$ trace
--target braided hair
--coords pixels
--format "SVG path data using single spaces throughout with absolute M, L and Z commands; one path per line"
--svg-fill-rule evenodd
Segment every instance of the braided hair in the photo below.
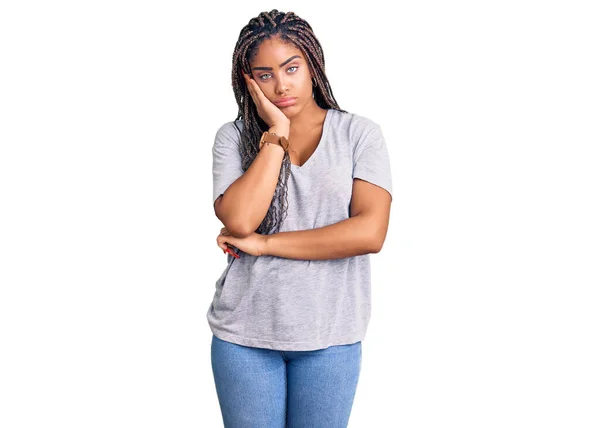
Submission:
M 241 142 L 239 149 L 242 160 L 242 170 L 245 172 L 253 162 L 259 151 L 258 143 L 263 132 L 270 128 L 260 117 L 249 93 L 242 71 L 251 76 L 250 63 L 258 52 L 260 44 L 265 40 L 277 36 L 284 42 L 290 42 L 302 51 L 317 85 L 313 89 L 313 97 L 317 105 L 324 109 L 335 109 L 347 114 L 345 110 L 340 109 L 334 97 L 328 80 L 325 74 L 325 62 L 322 48 L 310 25 L 293 12 L 285 13 L 274 9 L 269 12 L 262 12 L 241 29 L 233 54 L 232 67 L 232 84 L 238 108 L 236 121 L 242 119 L 244 127 L 242 131 L 236 126 Z M 265 217 L 256 232 L 262 234 L 266 234 L 278 232 L 284 219 L 287 215 L 287 183 L 291 170 L 289 153 L 285 152 L 275 192 L 271 204 Z

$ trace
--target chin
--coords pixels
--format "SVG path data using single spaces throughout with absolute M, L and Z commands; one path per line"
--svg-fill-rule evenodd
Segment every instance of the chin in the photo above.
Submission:
M 280 109 L 286 116 L 286 117 L 290 118 L 297 115 L 303 108 L 303 105 L 299 105 L 297 101 L 294 105 L 288 107 L 280 108 Z

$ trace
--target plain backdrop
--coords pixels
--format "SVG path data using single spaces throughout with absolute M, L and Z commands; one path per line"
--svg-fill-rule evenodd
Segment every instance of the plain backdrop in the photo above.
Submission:
M 6 1 L 0 7 L 0 427 L 222 427 L 210 362 L 210 330 L 205 316 L 227 259 L 214 242 L 221 226 L 212 209 L 211 150 L 217 128 L 237 115 L 230 74 L 233 50 L 241 28 L 262 11 L 294 11 L 311 24 L 324 49 L 327 74 L 340 107 L 380 123 L 389 148 L 395 191 L 387 240 L 381 253 L 372 256 L 372 317 L 363 346 L 362 369 L 349 427 L 378 427 L 600 427 L 599 218 L 600 16 L 592 1 L 445 1 L 336 3 L 314 2 L 93 1 Z

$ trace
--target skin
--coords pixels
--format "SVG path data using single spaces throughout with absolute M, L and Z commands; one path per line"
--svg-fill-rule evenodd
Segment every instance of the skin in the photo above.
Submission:
M 263 235 L 254 233 L 244 238 L 234 237 L 226 228 L 222 228 L 217 238 L 217 245 L 225 252 L 229 244 L 248 254 L 255 256 L 267 255 L 306 260 L 327 260 L 379 252 L 383 245 L 388 227 L 391 202 L 391 195 L 381 187 L 360 179 L 354 179 L 349 219 L 331 225 L 315 229 Z M 302 52 L 292 44 L 286 43 L 276 37 L 262 42 L 255 58 L 251 62 L 252 76 L 245 76 L 247 86 L 261 118 L 274 129 L 289 130 L 290 156 L 292 163 L 299 164 L 310 157 L 319 142 L 326 111 L 318 106 L 312 96 L 312 75 Z M 296 105 L 280 108 L 271 102 L 284 97 L 297 97 Z M 300 56 L 280 67 L 280 65 L 295 55 Z M 271 70 L 260 69 L 267 67 Z
M 278 99 L 286 97 L 295 97 L 297 102 L 293 105 L 280 107 L 273 104 L 268 106 L 272 111 L 272 106 L 283 114 L 289 121 L 289 134 L 290 148 L 298 152 L 302 152 L 314 143 L 315 135 L 320 135 L 327 110 L 319 107 L 312 96 L 313 87 L 311 79 L 313 76 L 303 53 L 292 43 L 282 41 L 279 37 L 273 37 L 262 42 L 256 55 L 250 63 L 252 71 L 251 82 L 256 84 L 251 87 L 256 88 L 272 103 Z M 279 125 L 281 117 L 276 113 L 272 113 L 274 125 Z M 292 57 L 296 57 L 282 66 L 281 65 Z
M 385 189 L 366 181 L 354 178 L 349 218 L 324 227 L 299 231 L 283 232 L 267 235 L 254 233 L 244 238 L 233 237 L 226 228 L 222 228 L 217 240 L 217 245 L 225 251 L 229 244 L 248 254 L 255 256 L 267 255 L 293 259 L 308 260 L 326 260 L 343 258 L 372 253 L 377 253 L 382 249 L 388 228 L 391 204 L 391 196 Z

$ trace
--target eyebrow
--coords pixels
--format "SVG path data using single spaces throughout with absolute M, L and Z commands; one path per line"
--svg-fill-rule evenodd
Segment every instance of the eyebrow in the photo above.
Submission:
M 291 61 L 296 58 L 302 58 L 298 55 L 294 55 L 279 65 L 280 69 L 282 67 Z M 254 70 L 272 70 L 272 68 L 270 67 L 255 67 L 251 69 Z

